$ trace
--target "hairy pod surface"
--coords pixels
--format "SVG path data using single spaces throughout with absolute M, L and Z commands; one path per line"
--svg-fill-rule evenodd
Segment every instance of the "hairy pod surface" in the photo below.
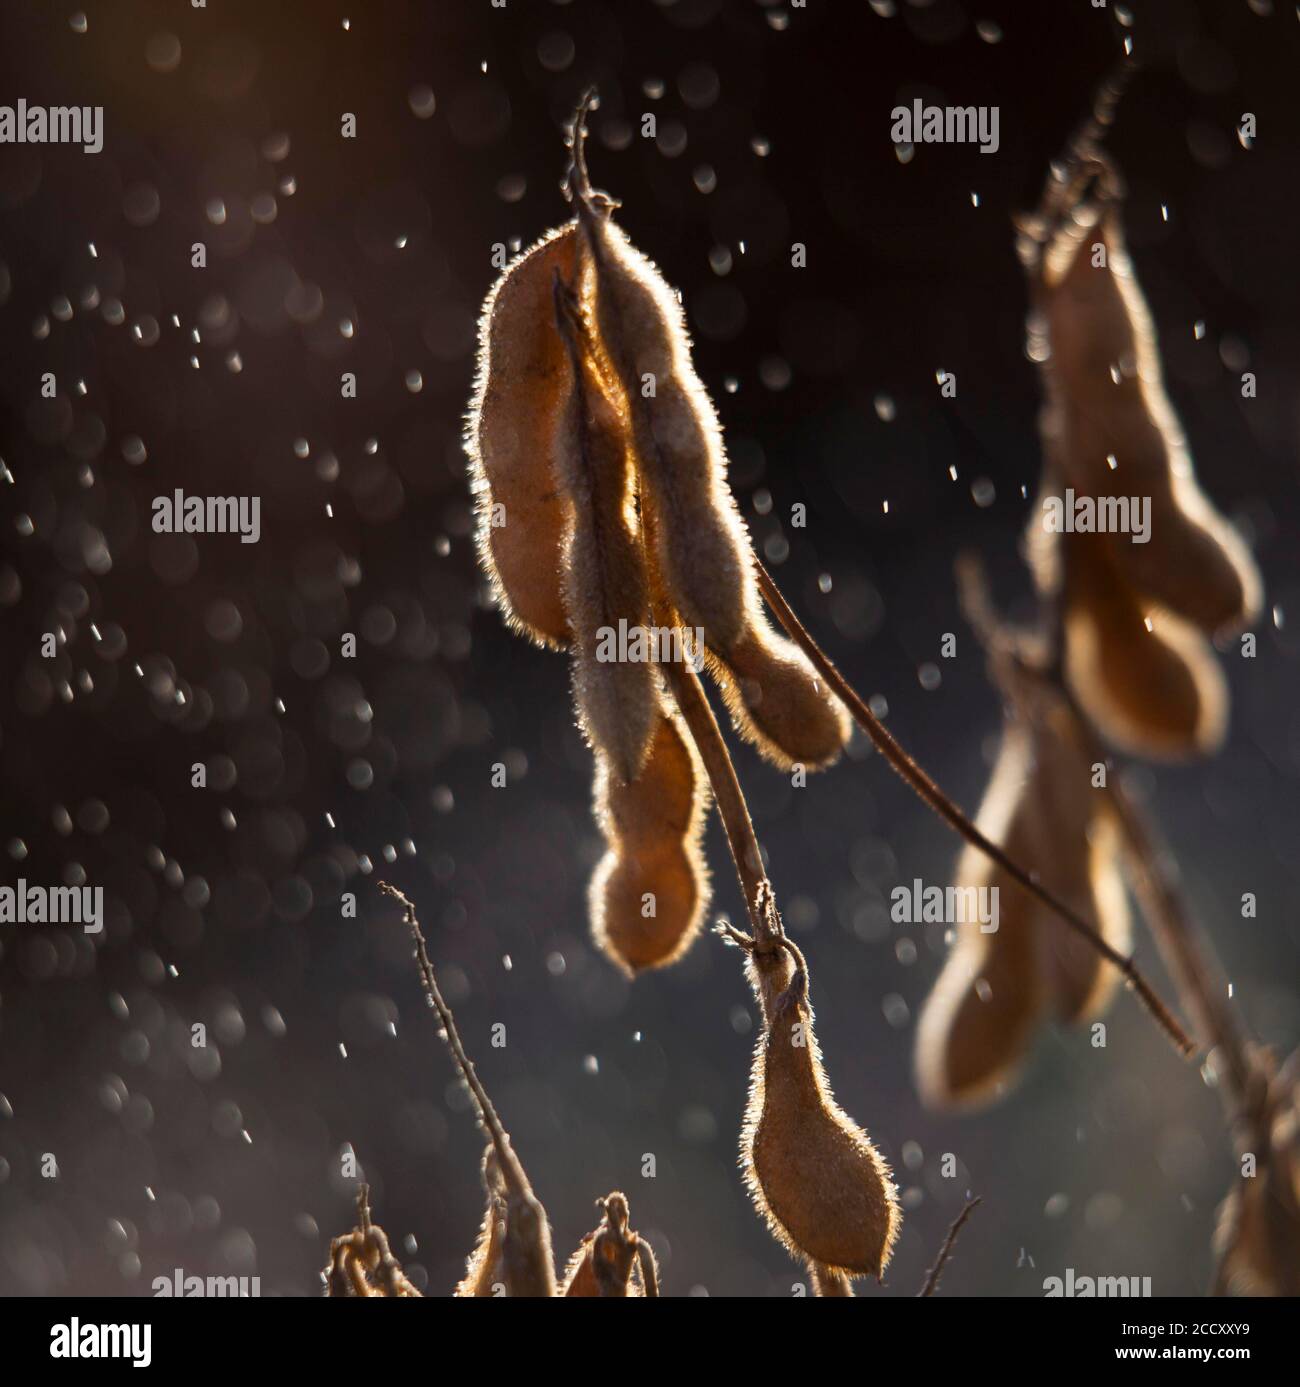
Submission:
M 605 211 L 580 202 L 579 217 L 594 263 L 596 316 L 601 338 L 627 395 L 635 444 L 648 500 L 660 518 L 654 532 L 658 566 L 673 602 L 688 625 L 701 628 L 709 645 L 727 649 L 739 639 L 760 608 L 748 536 L 726 479 L 726 460 L 716 411 L 694 368 L 681 303 L 652 263 L 641 254 Z
M 589 744 L 606 759 L 625 782 L 634 779 L 642 767 L 658 715 L 659 694 L 654 667 L 648 660 L 617 659 L 616 636 L 620 630 L 647 626 L 649 611 L 648 586 L 634 504 L 634 468 L 619 406 L 601 375 L 594 348 L 576 303 L 561 285 L 557 290 L 557 311 L 571 360 L 574 384 L 560 434 L 556 472 L 572 503 L 572 523 L 564 549 L 562 594 L 573 639 L 573 685 L 579 722 Z
M 555 1295 L 556 1286 L 551 1233 L 545 1209 L 530 1189 L 513 1190 L 507 1194 L 505 1226 L 502 1242 L 502 1265 L 506 1294 L 510 1297 L 550 1297 Z
M 850 1278 L 842 1272 L 822 1266 L 811 1260 L 808 1264 L 809 1276 L 814 1297 L 833 1298 L 853 1297 L 854 1293 Z
M 719 687 L 737 730 L 769 761 L 786 771 L 797 763 L 816 770 L 832 764 L 840 755 L 852 730 L 846 709 L 819 678 L 808 660 L 794 643 L 772 632 L 761 614 L 756 614 L 740 638 L 723 652 L 715 646 L 709 650 L 707 667 Z
M 595 791 L 596 815 L 607 841 L 607 851 L 595 872 L 588 892 L 593 938 L 609 959 L 628 974 L 673 963 L 688 947 L 697 933 L 708 901 L 710 883 L 699 844 L 708 802 L 707 777 L 679 716 L 661 711 L 641 773 L 630 783 L 621 782 L 603 758 L 598 758 Z
M 1117 176 L 1099 150 L 1088 161 L 1109 191 L 1077 204 L 1035 261 L 1041 325 L 1047 339 L 1040 353 L 1048 393 L 1042 431 L 1048 450 L 1077 494 L 1096 498 L 1150 498 L 1150 531 L 1147 543 L 1116 543 L 1116 560 L 1129 580 L 1155 601 L 1209 635 L 1240 630 L 1256 616 L 1262 600 L 1262 583 L 1248 547 L 1198 486 L 1185 436 L 1165 389 L 1155 329 L 1123 240 Z
M 784 950 L 772 953 L 750 953 L 747 971 L 763 1011 L 765 1023 L 755 1050 L 741 1152 L 746 1181 L 756 1205 L 775 1235 L 797 1259 L 819 1263 L 826 1274 L 882 1276 L 898 1233 L 901 1214 L 889 1168 L 868 1137 L 835 1103 L 822 1063 L 807 995 L 807 977 Z
M 1194 626 L 1155 604 L 1143 602 L 1114 565 L 1104 536 L 1073 534 L 1066 538 L 1063 623 L 1066 679 L 1080 703 L 1105 738 L 1121 749 L 1152 759 L 1178 760 L 1214 752 L 1221 745 L 1227 730 L 1228 696 L 1226 681 L 1211 645 Z
M 652 1272 L 646 1277 L 642 1270 L 648 1265 L 653 1268 L 653 1255 L 629 1224 L 629 1212 L 626 1197 L 620 1192 L 613 1192 L 597 1204 L 602 1210 L 602 1220 L 596 1229 L 585 1237 L 571 1258 L 563 1280 L 562 1295 L 575 1298 L 626 1298 L 658 1295 L 657 1275 Z
M 495 599 L 509 625 L 544 646 L 567 646 L 570 635 L 561 588 L 561 555 L 568 521 L 566 504 L 555 479 L 554 456 L 572 390 L 571 365 L 555 319 L 553 281 L 557 274 L 568 283 L 574 279 L 579 241 L 575 223 L 549 233 L 507 267 L 489 294 L 480 317 L 478 368 L 466 435 L 477 521 L 479 563 L 491 582 Z
M 708 652 L 707 667 L 719 685 L 737 729 L 770 761 L 786 769 L 798 764 L 815 770 L 836 760 L 849 736 L 849 717 L 795 645 L 773 631 L 762 612 L 749 538 L 726 480 L 726 459 L 715 410 L 692 365 L 690 341 L 679 300 L 653 265 L 633 245 L 594 196 L 579 201 L 579 220 L 589 252 L 601 359 L 617 377 L 631 433 L 654 568 L 665 608 L 672 608 L 684 624 L 701 631 Z
M 494 1148 L 489 1144 L 485 1150 L 482 1169 L 482 1178 L 487 1206 L 477 1242 L 467 1261 L 466 1275 L 457 1286 L 454 1294 L 459 1297 L 491 1297 L 496 1295 L 495 1287 L 504 1286 L 503 1247 L 507 1211 L 505 1187 Z

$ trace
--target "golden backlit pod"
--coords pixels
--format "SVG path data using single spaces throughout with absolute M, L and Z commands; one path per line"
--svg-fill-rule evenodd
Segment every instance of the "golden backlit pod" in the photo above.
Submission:
M 755 1050 L 740 1156 L 751 1196 L 774 1234 L 798 1260 L 817 1262 L 825 1275 L 882 1275 L 898 1233 L 901 1215 L 889 1168 L 866 1134 L 836 1104 L 824 1071 L 809 1002 L 806 966 L 789 941 L 772 952 L 749 951 L 748 973 L 763 1012 L 764 1026 Z
M 1165 391 L 1155 329 L 1123 241 L 1120 180 L 1105 154 L 1093 147 L 1079 153 L 1070 169 L 1053 173 L 1059 219 L 1039 221 L 1038 236 L 1021 236 L 1022 254 L 1033 274 L 1036 316 L 1030 353 L 1041 362 L 1048 394 L 1041 427 L 1049 455 L 1070 488 L 1104 505 L 1134 502 L 1149 504 L 1147 537 L 1140 543 L 1118 535 L 1114 558 L 1128 579 L 1148 596 L 1209 635 L 1241 629 L 1253 619 L 1262 601 L 1262 580 L 1246 545 L 1198 486 L 1184 433 Z
M 550 1229 L 545 1210 L 530 1188 L 512 1188 L 507 1193 L 505 1226 L 502 1245 L 502 1265 L 507 1297 L 549 1297 L 555 1295 L 555 1275 Z
M 630 974 L 674 962 L 693 941 L 708 902 L 708 877 L 699 844 L 707 803 L 707 780 L 691 742 L 677 716 L 661 713 L 647 759 L 635 782 L 620 783 L 603 758 L 598 756 L 594 806 L 609 848 L 594 873 L 588 894 L 594 941 L 615 964 Z
M 497 1288 L 505 1289 L 502 1256 L 506 1217 L 506 1192 L 495 1150 L 489 1143 L 484 1152 L 482 1179 L 486 1200 L 485 1212 L 476 1246 L 467 1261 L 466 1275 L 456 1287 L 455 1295 L 461 1297 L 491 1297 L 500 1293 Z
M 494 597 L 511 627 L 550 647 L 567 645 L 569 633 L 561 589 L 561 552 L 568 520 L 566 503 L 554 477 L 553 458 L 572 388 L 570 361 L 556 322 L 553 283 L 557 274 L 568 283 L 574 279 L 579 240 L 574 223 L 548 233 L 507 268 L 489 294 L 480 317 L 478 371 L 465 436 L 476 508 L 479 561 L 492 584 Z
M 1054 1014 L 1064 1024 L 1083 1024 L 1105 1012 L 1120 985 L 1121 973 L 1101 956 L 1094 946 L 1050 914 L 1044 914 L 1041 947 Z M 1120 857 L 1120 836 L 1114 824 L 1103 815 L 1094 813 L 1088 821 L 1083 859 L 1087 874 L 1087 895 L 1081 898 L 1067 895 L 1049 878 L 1044 878 L 1068 904 L 1093 923 L 1103 939 L 1120 954 L 1128 953 L 1131 946 L 1131 917 Z M 1078 788 L 1079 798 L 1101 792 Z M 1050 863 L 1056 859 L 1047 855 L 1040 860 Z
M 988 900 L 997 900 L 997 930 L 985 932 L 978 918 L 954 925 L 955 942 L 919 1017 L 916 1042 L 916 1076 L 921 1100 L 929 1107 L 976 1107 L 1001 1096 L 1021 1070 L 1046 1003 L 1045 977 L 1039 966 L 1036 928 L 1041 912 L 1037 901 L 997 865 L 968 845 L 961 853 L 953 881 L 958 891 L 989 891 Z M 1034 753 L 1033 739 L 1024 723 L 1007 726 L 994 772 L 976 819 L 977 826 L 1016 861 L 1033 869 L 1037 842 L 1033 807 L 1028 798 Z
M 629 1213 L 626 1195 L 614 1192 L 596 1204 L 602 1211 L 601 1223 L 592 1233 L 588 1234 L 571 1258 L 562 1283 L 562 1294 L 567 1297 L 585 1298 L 602 1297 L 618 1298 L 658 1296 L 657 1269 L 651 1248 L 629 1226 Z
M 708 645 L 725 650 L 739 640 L 759 608 L 748 536 L 726 480 L 726 459 L 714 406 L 692 365 L 689 339 L 680 302 L 653 264 L 641 254 L 613 221 L 609 201 L 588 191 L 577 199 L 579 220 L 594 266 L 595 318 L 602 341 L 627 395 L 632 433 L 645 493 L 643 504 L 652 504 L 659 520 L 654 529 L 657 565 L 675 606 L 688 626 L 701 628 Z
M 836 760 L 848 737 L 849 718 L 795 645 L 773 631 L 762 613 L 750 541 L 726 479 L 726 457 L 715 409 L 693 366 L 690 341 L 680 301 L 651 262 L 639 252 L 613 220 L 611 201 L 587 186 L 580 127 L 575 129 L 575 169 L 571 184 L 592 268 L 593 316 L 604 353 L 621 385 L 642 486 L 641 504 L 654 514 L 649 530 L 663 596 L 685 625 L 699 632 L 709 653 L 709 670 L 719 682 L 738 730 L 772 761 L 786 769 L 797 762 L 813 770 Z
M 575 294 L 558 281 L 555 292 L 556 313 L 571 361 L 574 384 L 560 430 L 556 474 L 572 504 L 572 522 L 563 556 L 562 593 L 572 634 L 574 703 L 585 737 L 625 782 L 634 779 L 643 763 L 658 715 L 658 684 L 652 661 L 628 657 L 619 647 L 620 633 L 647 628 L 649 621 L 648 588 L 634 503 L 634 473 L 618 402 L 600 376 L 596 353 Z
M 921 1013 L 917 1035 L 917 1075 L 922 1098 L 931 1107 L 976 1107 L 1004 1094 L 1028 1056 L 1038 1024 L 1050 1014 L 1063 1023 L 1081 1023 L 1101 1013 L 1112 999 L 1121 976 L 1091 945 L 982 854 L 967 845 L 957 864 L 954 901 L 966 900 L 951 953 Z M 976 821 L 980 828 L 1122 954 L 1130 945 L 1131 921 L 1120 868 L 1118 836 L 1103 811 L 1077 721 L 1056 699 L 1034 698 L 1028 686 L 1013 689 L 1014 716 L 1006 729 L 995 769 Z M 983 908 L 971 887 L 996 909 L 996 929 L 986 933 Z
M 1115 568 L 1106 536 L 1066 535 L 1063 624 L 1066 679 L 1080 704 L 1104 737 L 1120 749 L 1149 758 L 1175 760 L 1211 753 L 1221 745 L 1227 728 L 1228 694 L 1224 677 L 1212 647 L 1195 627 L 1154 604 L 1146 605 Z
M 772 632 L 763 617 L 758 614 L 723 655 L 716 647 L 708 651 L 707 667 L 717 683 L 737 729 L 770 761 L 785 770 L 796 764 L 817 770 L 837 760 L 848 739 L 851 726 L 846 710 L 818 677 L 808 660 L 794 643 Z
M 1120 954 L 1128 953 L 1131 942 L 1131 920 L 1121 867 L 1120 838 L 1114 823 L 1104 812 L 1103 791 L 1092 784 L 1093 770 L 1076 717 L 1054 697 L 1034 698 L 1032 689 L 1018 689 L 1025 715 L 1030 721 L 1033 757 L 1025 793 L 1027 833 L 1032 841 L 1026 862 L 1044 884 L 1086 921 Z M 1050 1009 L 1060 1022 L 1080 1024 L 1101 1013 L 1111 1002 L 1122 975 L 1086 940 L 1037 902 L 1039 961 L 1046 977 Z

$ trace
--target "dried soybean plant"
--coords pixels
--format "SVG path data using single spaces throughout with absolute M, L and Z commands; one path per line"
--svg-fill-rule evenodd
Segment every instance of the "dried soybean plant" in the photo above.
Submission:
M 609 846 L 589 891 L 593 936 L 612 961 L 630 973 L 672 962 L 691 945 L 707 904 L 708 883 L 697 843 L 707 794 L 696 756 L 674 713 L 673 666 L 702 663 L 718 685 L 738 732 L 776 766 L 816 769 L 833 763 L 847 741 L 849 716 L 931 809 L 1119 970 L 1183 1055 L 1195 1048 L 1137 968 L 972 822 L 892 737 L 805 629 L 754 552 L 726 480 L 726 458 L 715 409 L 694 368 L 680 300 L 612 218 L 618 202 L 591 187 L 585 163 L 585 117 L 596 101 L 588 92 L 569 129 L 571 159 L 564 186 L 577 217 L 547 234 L 508 267 L 488 296 L 480 322 L 479 370 L 466 433 L 481 563 L 509 626 L 544 646 L 573 652 L 575 711 L 596 759 L 596 815 Z M 738 861 L 752 921 L 755 873 Z M 765 601 L 787 634 L 778 636 L 761 612 Z
M 586 1236 L 571 1258 L 563 1279 L 561 1294 L 567 1297 L 658 1297 L 658 1269 L 651 1246 L 629 1227 L 629 1213 L 626 1195 L 614 1192 L 596 1204 L 603 1214 L 596 1230 Z
M 599 946 L 628 973 L 672 962 L 698 932 L 708 884 L 698 846 L 708 783 L 727 831 L 754 934 L 731 933 L 745 947 L 764 1018 L 743 1142 L 749 1187 L 775 1234 L 829 1284 L 846 1287 L 849 1275 L 881 1274 L 896 1235 L 899 1213 L 889 1171 L 865 1134 L 834 1105 L 812 1032 L 805 965 L 784 934 L 735 772 L 697 676 L 701 666 L 716 680 L 740 734 L 780 767 L 828 765 L 848 740 L 848 718 L 796 646 L 775 632 L 762 614 L 752 550 L 725 478 L 726 462 L 714 409 L 692 366 L 681 307 L 655 268 L 636 251 L 612 219 L 613 202 L 589 187 L 583 149 L 586 102 L 574 123 L 567 190 L 578 216 L 517 260 L 487 301 L 482 326 L 482 363 L 470 431 L 482 560 L 513 626 L 572 649 L 574 706 L 597 763 L 596 810 L 610 847 L 590 886 L 592 927 Z M 511 550 L 522 522 L 503 498 L 529 468 L 531 494 L 551 496 L 563 520 L 550 533 L 545 559 Z M 545 629 L 522 613 L 512 576 L 528 569 L 527 599 L 544 578 L 564 619 Z M 630 1257 L 612 1212 L 609 1229 L 596 1235 L 587 1254 Z M 610 651 L 604 642 L 629 631 L 647 643 L 642 650 Z M 513 323 L 510 316 L 520 304 L 543 309 L 532 321 Z M 569 1284 L 584 1280 L 580 1262 Z
M 708 903 L 708 881 L 698 842 L 707 805 L 706 780 L 696 748 L 658 674 L 667 663 L 706 668 L 720 687 L 738 729 L 775 765 L 817 767 L 835 760 L 848 738 L 848 719 L 795 645 L 776 634 L 762 615 L 748 538 L 725 479 L 725 456 L 714 409 L 691 364 L 681 307 L 654 267 L 633 248 L 611 217 L 614 204 L 587 183 L 582 148 L 584 106 L 573 132 L 573 162 L 567 190 L 578 211 L 575 221 L 547 235 L 506 270 L 483 309 L 478 381 L 467 436 L 478 515 L 479 554 L 497 601 L 511 626 L 543 644 L 571 650 L 576 716 L 596 759 L 595 811 L 609 847 L 588 892 L 594 938 L 609 958 L 629 974 L 672 962 L 692 943 Z
M 970 1198 L 952 1223 L 935 1261 L 928 1271 L 917 1298 L 932 1297 L 937 1290 L 944 1271 L 952 1256 L 958 1236 L 973 1212 L 983 1201 L 979 1198 Z
M 420 1297 L 421 1293 L 408 1279 L 390 1249 L 387 1237 L 382 1228 L 371 1222 L 368 1185 L 360 1184 L 357 1194 L 357 1225 L 350 1233 L 334 1238 L 331 1244 L 329 1262 L 321 1274 L 326 1297 L 343 1298 L 356 1297 L 371 1298 Z
M 617 1191 L 598 1202 L 604 1216 L 599 1226 L 585 1237 L 570 1262 L 562 1287 L 557 1287 L 549 1221 L 490 1098 L 465 1051 L 453 1015 L 439 989 L 413 903 L 400 891 L 383 881 L 379 888 L 399 904 L 412 937 L 421 984 L 430 1007 L 437 1012 L 445 1039 L 470 1094 L 487 1141 L 482 1164 L 485 1212 L 476 1244 L 467 1260 L 467 1270 L 453 1293 L 459 1297 L 658 1296 L 658 1272 L 651 1247 L 630 1228 L 627 1198 Z M 420 1296 L 391 1254 L 386 1236 L 370 1219 L 368 1187 L 362 1185 L 358 1195 L 358 1226 L 350 1233 L 332 1240 L 330 1262 L 322 1274 L 326 1296 Z
M 974 824 L 892 738 L 805 629 L 755 555 L 726 480 L 726 458 L 716 412 L 695 370 L 680 300 L 613 219 L 618 203 L 590 185 L 585 159 L 586 117 L 596 98 L 586 94 L 569 130 L 570 162 L 563 186 L 576 218 L 547 234 L 508 267 L 488 297 L 481 320 L 479 372 L 467 429 L 480 561 L 511 628 L 548 647 L 571 651 L 576 718 L 596 758 L 595 814 L 609 845 L 588 890 L 593 937 L 614 963 L 629 973 L 670 963 L 691 945 L 707 904 L 708 882 L 698 843 L 709 790 L 724 825 L 751 929 L 724 931 L 744 952 L 763 1015 L 741 1157 L 754 1201 L 778 1238 L 810 1267 L 816 1291 L 844 1294 L 850 1276 L 883 1273 L 901 1217 L 887 1167 L 866 1136 L 834 1103 L 812 1031 L 806 964 L 783 930 L 739 781 L 697 674 L 704 667 L 717 684 L 738 733 L 780 768 L 831 765 L 847 741 L 850 715 L 921 798 L 1025 894 L 1058 916 L 1096 972 L 1106 963 L 1122 973 L 1183 1055 L 1193 1044 L 1122 949 Z M 764 601 L 787 633 L 779 636 L 762 613 Z
M 1282 1066 L 1247 1036 L 1208 943 L 1194 924 L 1169 854 L 1121 782 L 1105 773 L 1108 745 L 1152 760 L 1184 759 L 1217 749 L 1227 728 L 1227 689 L 1210 641 L 1241 631 L 1258 613 L 1263 588 L 1252 557 L 1198 486 L 1182 429 L 1164 390 L 1154 328 L 1122 240 L 1123 183 L 1100 144 L 1118 93 L 1115 85 L 1103 90 L 1097 113 L 1052 169 L 1039 210 L 1020 224 L 1019 250 L 1031 283 L 1030 354 L 1042 367 L 1044 476 L 1024 544 L 1041 603 L 1037 630 L 1013 632 L 994 614 L 978 564 L 965 559 L 958 570 L 964 609 L 988 652 L 991 673 L 1004 698 L 1008 726 L 980 818 L 988 832 L 1083 910 L 1117 949 L 1130 947 L 1126 890 L 1131 889 L 1195 1025 L 1242 1158 L 1242 1177 L 1222 1206 L 1216 1238 L 1216 1292 L 1294 1294 L 1300 1291 L 1300 1056 Z M 1027 1055 L 1038 1019 L 1050 1007 L 1061 1019 L 1082 1021 L 1102 1011 L 1110 993 L 1086 956 L 1063 952 L 1059 927 L 1004 884 L 998 934 L 960 933 L 918 1026 L 917 1065 L 922 1094 L 935 1106 L 971 1105 L 1001 1094 Z M 1144 495 L 1151 505 L 1145 543 L 1132 544 L 1109 523 L 1070 533 L 1052 519 L 1081 502 L 1112 518 Z M 984 869 L 964 854 L 956 872 L 962 885 Z

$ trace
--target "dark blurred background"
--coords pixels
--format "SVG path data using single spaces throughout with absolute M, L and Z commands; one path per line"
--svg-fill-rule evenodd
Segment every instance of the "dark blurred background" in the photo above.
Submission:
M 329 1238 L 353 1221 L 340 1154 L 354 1148 L 399 1257 L 432 1294 L 452 1289 L 481 1219 L 480 1137 L 418 989 L 406 935 L 374 883 L 389 876 L 417 899 L 444 989 L 568 1256 L 607 1190 L 621 1187 L 659 1254 L 667 1293 L 786 1295 L 801 1273 L 755 1218 L 735 1168 L 755 1017 L 737 956 L 705 937 L 675 969 L 627 984 L 588 943 L 583 893 L 601 845 L 589 811 L 590 760 L 571 721 L 566 663 L 509 636 L 485 601 L 473 554 L 461 430 L 493 243 L 525 244 L 563 218 L 561 121 L 587 82 L 601 87 L 589 160 L 633 237 L 684 293 L 700 366 L 728 430 L 733 484 L 758 544 L 823 643 L 911 749 L 968 808 L 978 805 L 999 725 L 999 706 L 954 606 L 951 558 L 977 546 L 1011 609 L 1029 610 L 1017 540 L 1038 470 L 1037 379 L 1022 347 L 1026 300 L 1009 218 L 1034 203 L 1047 167 L 1128 35 L 1146 65 L 1123 104 L 1111 144 L 1131 187 L 1127 230 L 1204 487 L 1254 541 L 1270 592 L 1253 663 L 1227 652 L 1235 709 L 1229 747 L 1208 765 L 1138 770 L 1252 1027 L 1282 1051 L 1297 1044 L 1300 568 L 1297 552 L 1297 12 L 1289 2 L 1063 3 L 680 0 L 433 0 L 426 4 L 86 4 L 4 6 L 0 103 L 104 105 L 105 150 L 0 146 L 0 857 L 5 879 L 104 885 L 109 919 L 101 936 L 34 926 L 0 927 L 0 1293 L 148 1293 L 155 1275 L 260 1274 L 263 1293 L 315 1294 Z M 910 1084 L 914 1017 L 942 961 L 941 929 L 889 923 L 894 884 L 947 879 L 956 840 L 857 744 L 852 757 L 799 792 L 742 746 L 736 755 L 789 926 L 809 956 L 821 1039 L 838 1097 L 893 1161 L 908 1212 L 884 1293 L 912 1294 L 968 1189 L 984 1197 L 943 1285 L 945 1294 L 1039 1295 L 1048 1274 L 1150 1275 L 1157 1295 L 1205 1289 L 1213 1213 L 1235 1169 L 1215 1096 L 1122 996 L 1103 1051 L 1081 1034 L 1045 1034 L 1023 1085 L 1000 1107 L 966 1120 L 923 1113 Z M 1000 150 L 923 145 L 904 163 L 890 144 L 890 107 L 913 99 L 1000 107 Z M 173 490 L 262 496 L 262 541 L 153 535 L 150 504 Z M 717 909 L 740 907 L 719 833 L 710 826 Z M 40 633 L 64 631 L 57 659 L 40 658 Z M 937 370 L 956 373 L 958 399 L 940 400 Z M 358 373 L 359 399 L 339 399 L 341 371 Z M 1235 128 L 1249 110 L 1260 132 L 1248 149 Z

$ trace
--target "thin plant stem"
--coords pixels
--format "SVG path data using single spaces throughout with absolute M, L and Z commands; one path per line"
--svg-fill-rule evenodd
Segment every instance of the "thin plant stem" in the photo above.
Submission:
M 771 896 L 771 887 L 763 867 L 761 853 L 748 808 L 728 750 L 697 674 L 691 667 L 678 661 L 663 664 L 671 691 L 701 757 L 711 785 L 715 805 L 725 831 L 755 940 L 774 943 L 776 938 L 772 915 L 765 907 Z
M 1231 1097 L 1238 1106 L 1246 1101 L 1251 1087 L 1252 1070 L 1246 1035 L 1234 1010 L 1226 1004 L 1226 981 L 1202 931 L 1197 927 L 1170 863 L 1170 855 L 1145 813 L 1121 784 L 1108 781 L 1104 792 L 1113 817 L 1122 832 L 1135 890 L 1143 902 L 1143 913 L 1187 1011 L 1191 1014 L 1205 1043 L 1223 1057 Z
M 714 803 L 725 833 L 752 931 L 752 944 L 766 951 L 779 947 L 783 937 L 771 885 L 766 874 L 752 819 L 729 752 L 697 673 L 690 664 L 672 660 L 660 663 L 667 686 L 701 758 L 711 789 Z M 657 626 L 671 628 L 681 626 L 680 617 L 667 597 L 656 554 L 655 535 L 659 520 L 653 506 L 642 500 L 640 537 L 646 570 L 650 580 L 652 619 Z M 735 930 L 724 931 L 737 944 L 743 939 Z M 575 119 L 575 133 L 580 128 Z
M 850 1278 L 843 1272 L 810 1259 L 807 1265 L 814 1296 L 825 1298 L 854 1298 L 854 1293 Z
M 928 1272 L 922 1287 L 918 1294 L 918 1298 L 933 1296 L 946 1266 L 951 1257 L 957 1236 L 976 1207 L 982 1202 L 978 1196 L 969 1200 L 950 1227 L 936 1260 Z
M 763 596 L 789 635 L 803 651 L 887 761 L 925 803 L 965 839 L 1055 913 L 1121 973 L 1184 1060 L 1196 1056 L 1197 1047 L 1133 961 L 1109 945 L 1088 922 L 1022 868 L 980 830 L 880 722 L 799 620 L 762 563 L 755 557 L 756 572 Z
M 511 1145 L 509 1137 L 463 1046 L 452 1012 L 441 995 L 413 902 L 399 890 L 387 882 L 379 881 L 379 889 L 403 906 L 404 919 L 411 931 L 415 945 L 417 964 L 426 996 L 437 1012 L 453 1056 L 469 1087 L 481 1120 L 488 1132 L 505 1176 L 515 1193 L 531 1192 L 531 1185 Z

